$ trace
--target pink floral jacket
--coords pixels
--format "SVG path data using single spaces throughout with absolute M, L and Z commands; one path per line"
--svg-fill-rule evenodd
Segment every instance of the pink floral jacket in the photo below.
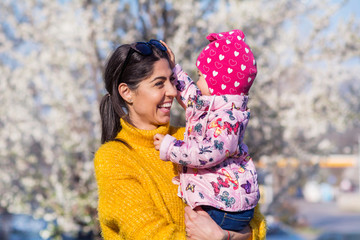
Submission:
M 160 147 L 160 158 L 179 164 L 179 177 L 176 182 L 179 186 L 178 195 L 192 208 L 203 205 L 208 205 L 222 210 L 231 212 L 247 210 L 253 208 L 257 205 L 260 196 L 258 187 L 256 170 L 252 160 L 248 154 L 248 148 L 243 142 L 244 133 L 250 117 L 250 111 L 247 107 L 248 96 L 231 95 L 215 96 L 203 96 L 195 84 L 178 64 L 173 70 L 178 77 L 176 86 L 180 94 L 180 100 L 186 107 L 186 128 L 183 140 L 178 140 L 167 134 Z

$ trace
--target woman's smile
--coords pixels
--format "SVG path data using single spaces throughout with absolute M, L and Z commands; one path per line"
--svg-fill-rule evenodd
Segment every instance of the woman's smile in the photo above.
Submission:
M 168 103 L 164 103 L 160 105 L 158 105 L 158 108 L 162 111 L 166 112 L 170 112 L 171 106 L 172 106 L 172 102 L 166 102 Z

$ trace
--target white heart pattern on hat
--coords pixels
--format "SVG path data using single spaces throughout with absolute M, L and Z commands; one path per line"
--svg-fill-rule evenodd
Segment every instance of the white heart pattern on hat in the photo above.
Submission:
M 241 44 L 237 43 L 236 42 L 234 46 L 238 49 L 241 49 L 242 48 Z
M 237 64 L 237 62 L 235 60 L 231 59 L 229 59 L 229 65 L 232 66 L 238 65 Z
M 224 82 L 230 82 L 231 80 L 231 78 L 224 75 L 223 74 L 222 79 Z
M 215 62 L 215 67 L 218 69 L 222 68 L 223 66 L 224 65 L 219 62 Z
M 250 48 L 246 43 L 244 34 L 239 30 L 234 30 L 230 32 L 215 34 L 209 34 L 207 38 L 210 42 L 206 49 L 207 51 L 203 50 L 199 55 L 197 63 L 198 68 L 203 74 L 205 79 L 208 84 L 208 88 L 211 94 L 221 95 L 224 94 L 234 94 L 247 93 L 255 78 L 257 71 L 256 62 Z
M 230 49 L 228 46 L 224 45 L 223 44 L 222 49 L 225 53 L 229 51 Z
M 205 72 L 208 72 L 210 69 L 208 66 L 204 65 L 203 68 Z
M 245 76 L 243 73 L 239 72 L 238 71 L 237 76 L 239 79 L 243 79 Z
M 243 60 L 246 62 L 250 61 L 249 60 L 249 56 L 245 54 L 243 56 Z

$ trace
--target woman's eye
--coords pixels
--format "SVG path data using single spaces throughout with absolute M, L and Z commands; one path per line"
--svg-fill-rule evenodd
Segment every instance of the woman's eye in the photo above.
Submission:
M 155 83 L 155 86 L 160 86 L 164 85 L 163 81 L 159 81 Z

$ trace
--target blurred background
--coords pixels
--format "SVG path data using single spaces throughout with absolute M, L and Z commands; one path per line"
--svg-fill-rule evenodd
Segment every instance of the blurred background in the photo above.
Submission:
M 93 166 L 93 154 L 100 145 L 99 101 L 104 94 L 102 75 L 107 57 L 118 45 L 155 38 L 165 40 L 175 53 L 177 61 L 196 80 L 195 59 L 207 42 L 207 33 L 240 29 L 244 31 L 257 60 L 259 73 L 250 93 L 251 120 L 248 126 L 245 139 L 258 168 L 261 191 L 261 207 L 269 223 L 268 239 L 360 239 L 360 2 L 356 0 L 343 1 L 337 0 L 269 0 L 146 0 L 76 0 L 0 0 L 0 233 L 0 240 L 33 240 L 48 239 L 85 240 L 100 239 L 97 218 L 97 192 Z M 172 125 L 184 125 L 184 111 L 176 104 L 172 110 Z

